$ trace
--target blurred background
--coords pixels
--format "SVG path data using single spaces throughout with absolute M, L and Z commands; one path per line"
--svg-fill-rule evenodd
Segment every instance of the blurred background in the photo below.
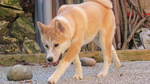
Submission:
M 35 21 L 39 21 L 45 24 L 49 24 L 52 18 L 56 16 L 58 8 L 62 5 L 65 4 L 80 3 L 84 1 L 82 0 L 0 0 L 0 54 L 25 53 L 32 54 L 37 53 L 44 52 L 44 49 L 41 42 L 40 37 L 39 29 L 35 23 L 37 22 Z M 150 49 L 150 1 L 148 0 L 112 0 L 114 7 L 113 9 L 115 14 L 116 20 L 116 27 L 117 27 L 115 36 L 113 44 L 114 45 L 116 49 L 120 50 L 133 49 Z M 91 43 L 87 45 L 82 48 L 82 51 L 95 51 L 100 49 L 92 42 Z

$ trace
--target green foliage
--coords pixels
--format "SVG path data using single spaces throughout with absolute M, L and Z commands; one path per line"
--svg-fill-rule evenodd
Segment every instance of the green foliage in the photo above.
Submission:
M 22 11 L 20 4 L 25 2 L 22 1 L 22 2 L 19 0 L 0 0 L 0 6 L 1 4 L 0 11 L 0 53 L 35 53 L 40 52 L 39 46 L 36 44 L 35 39 L 35 29 L 34 25 L 32 21 L 32 17 Z M 28 3 L 27 5 L 29 5 Z M 29 7 L 28 9 L 30 9 Z
M 9 4 L 13 5 L 14 4 L 19 4 L 17 3 L 21 0 L 9 0 L 8 3 Z
M 10 9 L 6 8 L 0 7 L 0 20 L 4 20 L 8 21 L 13 20 L 11 19 L 17 16 L 17 14 L 22 15 L 25 13 L 22 11 Z
M 4 4 L 15 7 L 20 8 L 19 1 L 21 0 L 2 0 L 1 3 Z
M 29 54 L 38 53 L 40 52 L 40 48 L 37 43 L 33 40 L 31 40 L 26 37 L 23 44 L 24 52 Z
M 7 27 L 8 23 L 7 21 L 0 21 L 0 43 L 3 44 L 4 43 L 3 38 L 3 37 L 8 35 L 8 31 Z
M 15 23 L 14 21 L 12 28 L 12 32 L 11 32 L 14 37 L 21 41 L 23 41 L 25 37 L 28 37 L 30 39 L 35 39 L 35 34 L 34 27 L 31 21 L 28 21 L 30 20 L 26 17 L 21 17 L 17 19 Z

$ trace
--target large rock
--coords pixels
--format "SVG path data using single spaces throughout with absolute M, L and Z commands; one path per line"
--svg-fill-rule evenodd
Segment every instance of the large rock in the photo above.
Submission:
M 27 66 L 21 65 L 16 65 L 10 69 L 7 75 L 7 79 L 10 81 L 15 81 L 28 80 L 32 79 L 33 76 L 32 73 L 31 69 Z
M 82 66 L 94 66 L 96 64 L 96 60 L 92 58 L 84 57 L 80 58 L 80 59 Z
M 143 48 L 147 49 L 150 49 L 150 29 L 146 28 L 143 28 L 141 33 L 140 34 L 140 38 L 142 42 L 143 46 L 142 44 Z

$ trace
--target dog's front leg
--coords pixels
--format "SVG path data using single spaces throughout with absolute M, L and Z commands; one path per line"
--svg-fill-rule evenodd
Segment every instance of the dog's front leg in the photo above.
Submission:
M 56 71 L 50 76 L 52 77 L 49 77 L 48 82 L 48 84 L 56 84 L 59 79 L 63 73 L 64 73 L 66 69 L 69 65 L 70 63 L 69 62 L 65 62 L 63 59 L 59 64 L 57 68 L 56 67 Z
M 77 55 L 74 61 L 75 67 L 75 73 L 73 77 L 74 78 L 78 80 L 84 79 L 83 78 L 83 72 L 81 64 L 79 57 L 79 55 Z
M 59 79 L 64 73 L 70 64 L 75 58 L 79 53 L 81 48 L 81 43 L 82 45 L 81 41 L 77 41 L 73 43 L 72 43 L 70 47 L 66 53 L 65 54 L 65 55 L 60 62 L 56 70 L 48 80 L 48 83 L 51 84 L 56 84 L 56 83 Z

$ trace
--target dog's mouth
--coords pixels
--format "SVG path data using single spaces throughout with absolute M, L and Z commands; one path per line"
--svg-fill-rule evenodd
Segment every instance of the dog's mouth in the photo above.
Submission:
M 55 62 L 52 63 L 53 66 L 57 66 L 62 58 L 62 53 L 59 57 L 59 59 Z
M 57 66 L 62 58 L 62 53 L 59 57 L 59 59 L 55 62 L 49 62 L 48 65 Z

